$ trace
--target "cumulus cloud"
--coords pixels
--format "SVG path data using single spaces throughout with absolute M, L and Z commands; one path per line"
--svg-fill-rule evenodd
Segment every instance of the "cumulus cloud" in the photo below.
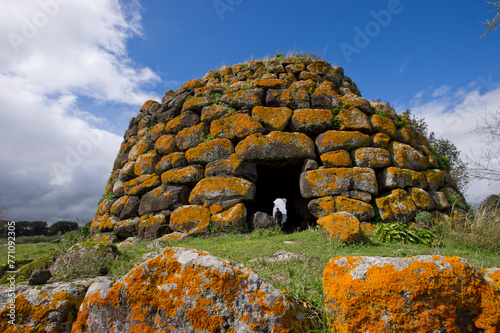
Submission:
M 148 99 L 160 99 L 156 94 L 143 88 L 159 82 L 159 77 L 150 69 L 136 64 L 127 55 L 126 42 L 130 38 L 141 34 L 139 7 L 137 2 L 129 1 L 126 8 L 119 0 L 90 0 L 86 1 L 64 0 L 19 0 L 0 2 L 0 133 L 0 199 L 13 220 L 44 220 L 52 222 L 62 219 L 91 219 L 110 172 L 122 138 L 106 130 L 113 123 L 103 115 L 97 117 L 91 109 L 79 109 L 79 100 L 86 99 L 96 102 L 135 109 Z
M 466 86 L 454 90 L 444 85 L 437 89 L 427 89 L 416 94 L 410 104 L 402 107 L 402 109 L 410 108 L 417 117 L 425 118 L 430 130 L 435 132 L 437 137 L 448 139 L 455 144 L 462 154 L 462 158 L 466 161 L 474 156 L 479 156 L 481 151 L 484 147 L 484 137 L 475 132 L 478 122 L 484 116 L 485 112 L 500 112 L 500 87 L 491 80 L 487 81 L 481 77 Z M 489 195 L 500 193 L 500 184 L 481 181 L 474 184 L 467 189 L 466 195 L 471 202 L 479 202 Z M 485 86 L 484 82 L 491 83 Z

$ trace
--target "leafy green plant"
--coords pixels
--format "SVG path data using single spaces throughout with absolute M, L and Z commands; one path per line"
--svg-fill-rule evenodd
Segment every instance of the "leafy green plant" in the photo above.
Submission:
M 340 108 L 336 107 L 331 109 L 333 115 L 333 119 L 332 128 L 336 130 L 339 130 L 341 125 L 340 112 Z
M 451 166 L 450 158 L 447 156 L 440 153 L 434 146 L 435 145 L 429 145 L 429 148 L 432 154 L 437 158 L 439 167 L 442 169 L 447 170 L 445 171 L 450 172 Z
M 415 222 L 421 225 L 429 227 L 432 225 L 433 221 L 432 216 L 429 212 L 423 211 L 418 211 L 415 217 Z
M 252 83 L 250 83 L 243 85 L 241 88 L 241 90 L 247 90 L 252 88 Z
M 228 113 L 236 113 L 236 109 L 233 107 L 229 107 L 228 109 Z
M 377 238 L 380 242 L 395 242 L 419 244 L 432 245 L 436 243 L 437 239 L 436 235 L 429 230 L 421 229 L 410 226 L 408 224 L 399 222 L 394 222 L 392 223 L 380 223 L 376 225 L 375 230 Z
M 308 93 L 310 97 L 314 92 L 314 88 L 313 87 L 309 87 L 308 89 Z
M 205 143 L 210 141 L 214 139 L 214 138 L 211 134 L 207 134 L 207 135 L 203 137 L 200 141 L 200 143 Z
M 220 98 L 223 96 L 220 94 L 216 94 L 218 93 L 210 95 L 214 98 L 213 104 L 219 104 L 221 103 Z
M 215 73 L 212 73 L 212 78 L 218 79 L 218 77 L 219 79 L 221 75 L 220 74 L 220 70 L 218 69 L 213 72 Z
M 284 56 L 283 52 L 277 52 L 277 54 L 276 52 L 272 58 L 275 59 L 280 59 L 284 58 Z
M 100 204 L 105 201 L 107 200 L 111 200 L 115 199 L 115 196 L 113 192 L 112 191 L 108 193 L 103 195 L 102 196 L 99 202 L 99 204 Z

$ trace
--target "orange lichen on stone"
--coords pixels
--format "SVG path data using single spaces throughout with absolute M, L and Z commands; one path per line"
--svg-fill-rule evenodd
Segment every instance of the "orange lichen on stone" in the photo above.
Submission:
M 391 156 L 388 150 L 380 148 L 366 147 L 362 147 L 352 152 L 353 160 L 355 165 L 359 167 L 378 168 L 383 168 L 387 167 L 391 165 Z
M 334 151 L 326 153 L 321 155 L 320 158 L 324 166 L 328 168 L 348 167 L 352 167 L 352 162 L 349 153 L 345 150 L 337 150 L 339 151 Z
M 296 81 L 288 88 L 294 91 L 302 89 L 306 91 L 306 92 L 309 90 L 315 90 L 317 86 L 317 83 L 312 80 L 303 80 L 299 81 Z
M 417 208 L 414 202 L 405 190 L 401 189 L 394 190 L 388 195 L 375 199 L 376 203 L 381 215 L 383 222 L 403 221 L 408 222 L 412 220 L 417 212 Z
M 275 108 L 271 107 L 255 106 L 252 111 L 252 117 L 256 119 L 263 125 L 266 130 L 271 131 L 283 131 L 287 125 L 292 115 L 293 111 L 289 108 L 281 107 Z
M 297 131 L 301 132 L 310 133 L 319 133 L 331 127 L 334 118 L 331 110 L 323 109 L 298 109 L 293 112 L 292 120 L 292 128 Z
M 422 173 L 426 178 L 428 182 L 428 190 L 433 191 L 435 191 L 439 189 L 444 186 L 445 179 L 445 175 L 443 171 L 438 169 L 434 169 L 434 170 L 423 171 Z
M 342 97 L 342 102 L 351 108 L 356 108 L 361 110 L 362 111 L 366 112 L 371 113 L 371 106 L 369 102 L 365 99 L 361 97 L 354 94 L 347 94 Z
M 185 157 L 185 154 L 180 152 L 176 152 L 163 156 L 161 159 L 157 164 L 155 168 L 157 174 L 158 173 L 159 174 L 164 172 L 170 169 L 175 168 L 182 167 L 187 165 L 187 161 Z
M 374 223 L 366 222 L 362 222 L 360 225 L 361 233 L 366 236 L 371 237 L 375 236 L 376 235 L 375 231 L 375 227 Z
M 200 88 L 204 86 L 202 80 L 198 79 L 195 79 L 187 81 L 177 90 L 177 93 L 181 93 L 185 91 L 193 90 L 196 88 Z
M 312 199 L 308 205 L 308 207 L 312 214 L 317 218 L 322 218 L 336 212 L 335 207 L 335 201 L 333 197 L 331 196 L 326 196 L 324 197 L 313 200 Z
M 220 204 L 214 204 L 209 207 L 209 208 L 211 215 L 214 215 L 219 213 L 225 210 L 224 209 Z
M 358 200 L 350 198 L 343 196 L 339 196 L 335 198 L 335 210 L 338 212 L 345 212 L 349 213 L 354 216 L 361 221 L 368 221 L 375 217 L 375 213 L 373 207 L 371 204 Z
M 135 144 L 131 149 L 128 154 L 128 161 L 134 161 L 141 155 L 145 153 L 151 149 L 153 145 L 153 143 L 151 139 L 151 137 L 146 135 L 147 136 L 142 136 Z
M 396 126 L 392 120 L 386 117 L 381 116 L 376 114 L 375 114 L 371 116 L 371 120 L 372 126 L 374 131 L 383 133 L 387 135 L 391 138 L 393 139 L 397 137 L 397 130 Z
M 177 145 L 180 150 L 184 151 L 191 148 L 198 146 L 204 137 L 206 137 L 210 132 L 210 126 L 204 123 L 200 123 L 200 124 L 184 129 L 178 132 L 175 138 L 176 138 Z
M 307 67 L 310 72 L 318 74 L 326 74 L 330 70 L 331 66 L 328 62 L 322 60 L 319 60 L 315 61 Z
M 207 106 L 212 104 L 214 98 L 210 96 L 206 96 L 202 97 L 196 97 L 187 99 L 184 103 L 182 107 L 182 111 L 189 111 L 189 110 L 193 111 L 197 111 L 201 110 L 204 106 Z
M 355 108 L 350 108 L 348 109 L 342 109 L 339 114 L 340 120 L 340 129 L 344 131 L 349 130 L 355 131 L 359 131 L 363 133 L 369 134 L 373 131 L 368 117 L 365 113 Z
M 230 140 L 226 139 L 216 139 L 203 143 L 194 148 L 187 149 L 185 156 L 187 160 L 190 164 L 200 163 L 201 164 L 207 164 L 210 162 L 222 159 L 226 159 L 234 153 L 234 147 Z
M 160 156 L 155 152 L 157 151 L 153 150 L 141 155 L 137 158 L 135 165 L 134 163 L 134 173 L 136 176 L 140 176 L 146 174 L 151 174 L 155 172 L 155 167 L 158 162 L 159 162 L 160 158 Z
M 206 232 L 210 223 L 210 211 L 206 208 L 202 206 L 196 205 L 188 205 L 177 208 L 171 215 L 170 218 L 170 227 L 174 230 L 180 232 L 191 234 L 197 234 Z
M 500 292 L 500 268 L 490 268 L 482 271 L 483 274 L 486 280 L 493 284 L 498 291 Z
M 160 185 L 160 177 L 155 174 L 150 175 L 143 175 L 136 178 L 125 183 L 124 190 L 125 195 L 133 196 L 134 195 L 139 195 L 143 194 L 152 189 Z
M 219 226 L 223 229 L 229 227 L 241 227 L 245 224 L 247 216 L 247 212 L 246 208 L 244 204 L 238 204 L 218 214 L 213 215 L 211 220 L 214 226 Z
M 500 328 L 500 297 L 493 287 L 486 283 L 480 273 L 465 260 L 457 257 L 421 256 L 408 258 L 360 257 L 338 257 L 330 260 L 323 274 L 323 284 L 325 296 L 325 305 L 332 332 L 432 332 L 446 330 L 446 332 L 498 332 Z
M 151 138 L 154 142 L 155 141 L 162 135 L 166 133 L 165 130 L 165 124 L 163 123 L 157 123 L 151 130 Z
M 155 215 L 145 215 L 141 216 L 139 220 L 137 225 L 139 228 L 143 228 L 151 226 L 155 224 L 163 224 L 167 223 L 166 217 L 162 214 L 157 214 Z
M 321 134 L 317 137 L 315 141 L 319 151 L 322 154 L 332 151 L 337 150 L 343 149 L 349 151 L 357 148 L 369 146 L 371 141 L 370 136 L 357 131 L 337 131 L 331 130 Z
M 416 206 L 418 210 L 429 211 L 431 211 L 435 209 L 435 205 L 433 200 L 431 196 L 424 190 L 419 188 L 409 188 L 409 193 Z
M 205 123 L 209 123 L 214 120 L 217 119 L 221 118 L 227 114 L 230 113 L 229 107 L 225 105 L 211 105 L 203 108 L 201 112 L 201 121 Z
M 428 166 L 427 162 L 427 158 L 420 152 L 414 148 L 406 144 L 394 141 L 389 144 L 388 150 L 391 154 L 392 161 L 394 166 L 401 168 L 414 170 L 419 171 L 426 170 Z
M 275 289 L 246 267 L 213 257 L 205 252 L 180 248 L 165 248 L 164 253 L 131 270 L 125 277 L 103 290 L 95 290 L 87 295 L 82 305 L 77 321 L 73 327 L 73 332 L 109 332 L 111 326 L 120 331 L 129 330 L 125 327 L 133 328 L 141 332 L 188 332 L 201 331 L 210 333 L 243 331 L 297 333 L 307 330 L 307 321 L 301 309 L 289 300 L 287 295 Z
M 383 133 L 377 133 L 372 136 L 372 141 L 371 146 L 377 148 L 381 148 L 386 149 L 388 146 L 390 142 L 390 137 L 387 135 Z
M 203 166 L 199 165 L 190 165 L 186 167 L 169 170 L 161 174 L 161 182 L 164 184 L 194 184 L 203 179 L 204 175 L 204 170 Z
M 247 201 L 250 201 L 254 199 L 256 190 L 255 185 L 247 180 L 236 177 L 209 177 L 211 178 L 206 178 L 197 183 L 191 192 L 189 199 L 189 203 L 200 205 L 206 203 L 210 205 L 216 202 L 234 199 L 239 199 Z
M 226 103 L 231 106 L 236 108 L 240 108 L 245 106 L 251 109 L 252 108 L 258 105 L 262 105 L 263 103 L 262 98 L 263 100 L 263 90 L 260 88 L 253 89 L 239 90 L 235 92 L 231 92 L 227 91 L 220 99 L 222 102 Z
M 143 111 L 145 111 L 149 109 L 154 106 L 154 105 L 159 104 L 159 103 L 153 100 L 148 100 L 148 101 L 144 103 L 142 107 L 140 109 L 141 113 Z
M 252 134 L 257 133 L 264 133 L 264 128 L 259 121 L 245 114 L 236 114 L 229 117 L 219 119 L 212 121 L 210 128 L 210 134 L 214 137 L 221 138 L 225 138 L 231 140 L 236 139 L 240 140 Z
M 277 79 L 258 79 L 253 81 L 254 86 L 261 88 L 286 88 L 289 86 L 289 82 L 285 80 Z
M 154 145 L 154 148 L 162 155 L 167 155 L 174 152 L 178 151 L 177 142 L 176 144 L 175 136 L 173 135 L 164 135 L 157 139 Z
M 317 224 L 321 226 L 322 230 L 324 231 L 331 240 L 337 240 L 341 242 L 348 243 L 354 242 L 358 240 L 361 234 L 360 223 L 358 219 L 352 215 L 346 212 L 339 213 L 334 213 L 327 216 L 323 218 L 317 220 Z

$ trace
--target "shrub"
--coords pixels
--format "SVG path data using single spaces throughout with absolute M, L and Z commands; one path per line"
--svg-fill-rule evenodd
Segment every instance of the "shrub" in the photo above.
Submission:
M 418 244 L 433 245 L 436 243 L 437 239 L 436 235 L 429 230 L 422 229 L 411 226 L 405 223 L 397 222 L 391 223 L 380 223 L 376 225 L 375 230 L 376 236 L 379 241 L 384 243 L 387 242 L 397 242 Z

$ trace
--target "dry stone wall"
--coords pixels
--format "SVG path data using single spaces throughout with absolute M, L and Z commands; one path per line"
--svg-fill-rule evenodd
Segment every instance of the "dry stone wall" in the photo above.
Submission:
M 294 228 L 308 224 L 334 213 L 347 212 L 359 220 L 362 226 L 374 221 L 378 213 L 382 222 L 411 221 L 420 209 L 438 214 L 450 208 L 449 197 L 462 198 L 448 172 L 439 168 L 438 159 L 432 153 L 427 139 L 404 124 L 409 122 L 387 105 L 363 99 L 356 85 L 340 67 L 331 65 L 325 61 L 294 57 L 290 58 L 258 60 L 210 71 L 201 78 L 186 82 L 176 91 L 168 91 L 161 102 L 149 101 L 142 106 L 138 115 L 131 120 L 92 225 L 93 232 L 112 233 L 119 239 L 137 235 L 147 238 L 156 238 L 168 233 L 198 234 L 207 232 L 210 226 L 216 224 L 223 228 L 245 225 L 258 211 L 265 211 L 261 202 L 270 199 L 271 195 L 285 194 L 291 206 L 289 213 Z

